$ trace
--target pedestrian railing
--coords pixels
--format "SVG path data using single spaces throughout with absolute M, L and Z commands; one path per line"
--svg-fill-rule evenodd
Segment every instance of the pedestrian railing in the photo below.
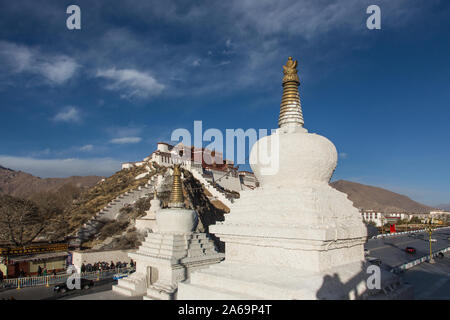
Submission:
M 402 235 L 415 233 L 419 233 L 427 231 L 427 229 L 417 229 L 419 230 L 406 231 L 402 232 L 388 233 L 384 234 L 380 234 L 376 236 L 374 236 L 370 239 L 382 238 L 398 236 Z M 450 227 L 439 227 L 435 230 L 445 229 L 446 228 L 450 228 Z
M 392 269 L 391 271 L 398 270 L 406 270 L 411 268 L 426 261 L 428 261 L 430 260 L 430 256 L 429 254 L 427 255 L 417 259 L 403 264 Z M 448 247 L 443 249 L 435 251 L 432 255 L 433 258 L 438 256 L 440 253 L 444 253 L 450 251 L 450 247 Z
M 59 274 L 55 275 L 42 276 L 28 277 L 24 277 L 8 279 L 4 279 L 0 284 L 0 288 L 16 288 L 18 289 L 27 287 L 48 286 L 60 283 L 66 282 L 69 277 L 74 274 Z M 128 271 L 134 270 L 134 268 L 127 267 L 129 268 L 120 268 L 105 270 L 101 270 L 81 273 L 80 278 L 92 280 L 97 280 L 109 278 L 112 278 L 114 274 L 121 273 Z

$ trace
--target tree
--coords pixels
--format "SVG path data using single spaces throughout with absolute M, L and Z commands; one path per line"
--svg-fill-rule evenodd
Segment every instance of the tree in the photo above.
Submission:
M 0 240 L 11 242 L 17 246 L 24 246 L 31 243 L 34 239 L 44 231 L 47 220 L 42 215 L 41 211 L 36 204 L 29 200 L 21 199 L 6 195 L 0 195 Z
M 421 219 L 419 217 L 415 216 L 414 216 L 410 219 L 409 223 L 412 224 L 419 224 L 421 223 Z

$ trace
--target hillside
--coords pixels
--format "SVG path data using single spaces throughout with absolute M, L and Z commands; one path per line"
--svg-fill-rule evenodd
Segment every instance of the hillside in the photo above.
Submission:
M 440 204 L 435 207 L 446 211 L 450 211 L 450 203 L 446 203 L 448 204 Z
M 0 193 L 23 198 L 27 198 L 36 193 L 47 192 L 55 192 L 63 186 L 69 184 L 82 189 L 89 188 L 93 186 L 102 179 L 102 177 L 96 176 L 86 176 L 82 177 L 78 176 L 74 176 L 66 178 L 40 178 L 21 171 L 16 171 L 0 166 Z
M 365 185 L 353 182 L 343 180 L 339 180 L 334 182 L 330 183 L 331 186 L 339 191 L 347 194 L 349 199 L 353 202 L 355 207 L 360 208 L 385 212 L 429 213 L 433 208 L 414 201 L 408 197 L 388 190 L 377 187 Z
M 157 175 L 165 176 L 167 168 L 158 166 L 150 171 L 150 175 L 142 179 L 137 180 L 133 178 L 142 172 L 143 167 L 133 168 L 134 169 L 121 170 L 101 183 L 84 192 L 71 207 L 66 211 L 65 215 L 69 225 L 68 233 L 71 234 L 85 223 L 97 212 L 109 202 L 126 191 L 139 186 L 143 187 L 150 176 Z M 128 249 L 137 247 L 142 240 L 144 235 L 136 230 L 134 226 L 135 219 L 141 217 L 150 207 L 150 201 L 153 197 L 152 193 L 120 209 L 120 213 L 115 220 L 100 224 L 98 231 L 87 240 L 82 242 L 82 248 L 109 249 Z M 183 169 L 184 179 L 183 179 L 185 202 L 186 207 L 195 209 L 199 215 L 199 222 L 197 230 L 201 232 L 207 231 L 210 225 L 223 220 L 226 211 L 223 206 L 219 206 L 208 199 L 207 192 L 200 182 L 194 178 L 190 172 Z M 165 208 L 168 204 L 170 194 L 170 190 L 159 191 L 158 196 Z M 211 235 L 219 250 L 223 250 L 223 244 L 218 239 Z

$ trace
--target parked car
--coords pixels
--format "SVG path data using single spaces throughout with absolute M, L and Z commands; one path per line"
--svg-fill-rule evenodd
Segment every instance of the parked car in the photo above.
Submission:
M 68 292 L 66 291 L 77 289 L 75 288 L 70 289 L 69 287 L 68 287 L 66 282 L 58 284 L 53 288 L 54 292 L 63 293 Z M 93 280 L 85 279 L 81 278 L 83 279 L 80 279 L 80 289 L 88 289 L 94 286 L 94 282 Z
M 406 252 L 410 254 L 414 254 L 416 253 L 416 249 L 413 247 L 407 247 L 405 248 L 405 252 Z
M 114 280 L 117 280 L 127 277 L 135 271 L 133 270 L 127 270 L 127 271 L 120 273 L 115 274 L 113 277 Z

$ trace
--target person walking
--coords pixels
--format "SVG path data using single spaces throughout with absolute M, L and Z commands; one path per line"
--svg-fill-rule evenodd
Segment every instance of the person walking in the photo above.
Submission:
M 42 276 L 42 269 L 40 265 L 39 264 L 38 271 L 38 275 L 39 277 Z
M 4 279 L 4 275 L 2 271 L 0 269 L 0 283 L 2 283 Z
M 81 265 L 81 273 L 85 273 L 86 271 L 86 267 L 84 263 Z
M 44 267 L 43 274 L 44 277 L 47 276 L 47 269 L 48 268 Z

